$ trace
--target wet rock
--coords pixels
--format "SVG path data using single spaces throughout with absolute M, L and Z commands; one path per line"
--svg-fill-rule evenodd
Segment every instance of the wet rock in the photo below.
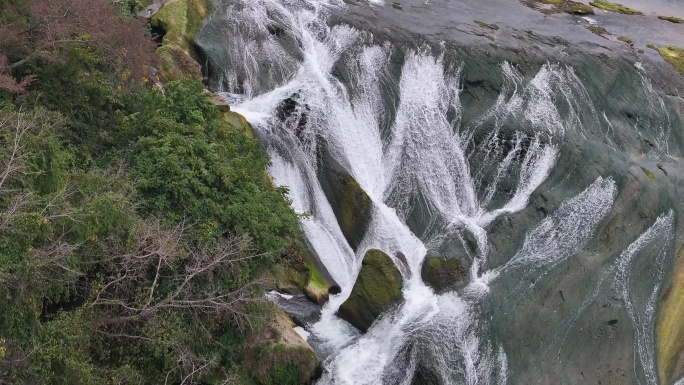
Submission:
M 325 193 L 330 203 L 343 234 L 350 245 L 355 251 L 364 236 L 370 221 L 372 202 L 367 194 L 353 177 L 348 174 L 341 166 L 334 161 L 328 152 L 324 148 L 321 163 L 321 179 L 326 183 L 322 183 Z
M 466 273 L 459 259 L 438 257 L 430 257 L 424 261 L 421 272 L 421 277 L 425 283 L 438 293 L 442 293 L 448 291 L 455 290 L 465 277 Z
M 294 329 L 295 325 L 283 311 L 277 310 L 276 315 L 252 340 L 251 344 L 243 350 L 243 362 L 244 370 L 256 381 L 261 384 L 280 384 L 283 378 L 296 378 L 298 384 L 309 384 L 321 374 L 320 361 L 311 347 Z
M 338 316 L 364 332 L 369 328 L 379 315 L 388 310 L 401 299 L 402 278 L 398 269 L 390 257 L 379 250 L 369 250 L 364 257 L 359 275 L 348 299 L 343 303 L 338 312 Z
M 296 325 L 303 327 L 316 322 L 320 319 L 321 311 L 321 306 L 311 302 L 305 295 L 301 294 L 292 295 L 273 291 L 266 296 L 282 310 L 289 315 Z

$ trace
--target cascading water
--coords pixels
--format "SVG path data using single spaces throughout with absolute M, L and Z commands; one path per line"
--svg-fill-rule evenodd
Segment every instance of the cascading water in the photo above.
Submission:
M 497 313 L 492 301 L 500 282 L 517 281 L 504 297 L 513 304 L 521 303 L 552 270 L 586 248 L 612 209 L 619 189 L 613 178 L 600 176 L 557 205 L 554 211 L 527 230 L 519 249 L 503 263 L 491 259 L 489 227 L 501 218 L 527 209 L 533 193 L 549 179 L 568 133 L 586 139 L 597 129 L 616 131 L 605 113 L 598 113 L 581 81 L 570 67 L 547 63 L 528 79 L 506 61 L 500 67 L 502 82 L 495 102 L 477 117 L 464 120 L 461 98 L 463 66 L 453 65 L 433 46 L 404 48 L 377 41 L 371 34 L 343 24 L 329 25 L 329 10 L 345 6 L 336 0 L 246 0 L 227 6 L 226 23 L 234 38 L 224 44 L 231 63 L 219 81 L 234 109 L 250 121 L 273 161 L 269 171 L 278 185 L 287 186 L 295 211 L 309 214 L 300 221 L 311 250 L 342 289 L 323 308 L 320 321 L 306 327 L 327 357 L 319 384 L 413 384 L 420 375 L 444 384 L 506 384 L 510 368 L 505 342 L 495 330 Z M 661 276 L 672 239 L 673 213 L 662 218 L 624 252 L 610 270 L 634 327 L 637 356 L 634 369 L 649 383 L 655 383 L 653 340 L 654 307 L 659 283 L 642 299 L 629 277 L 645 245 L 659 244 L 655 276 Z M 363 257 L 368 249 L 380 249 L 392 257 L 404 277 L 402 305 L 384 315 L 363 335 L 334 314 L 352 290 Z M 371 220 L 364 238 L 354 249 L 345 238 L 318 177 L 322 150 L 360 184 L 372 202 Z M 430 251 L 448 242 L 461 243 L 471 268 L 466 282 L 459 290 L 437 294 L 421 280 L 421 265 Z M 659 120 L 657 148 L 667 152 L 669 116 Z M 646 78 L 642 78 L 654 111 L 666 109 Z M 577 310 L 581 313 L 598 294 L 597 288 Z M 616 151 L 623 145 L 606 138 L 607 144 Z M 417 212 L 428 220 L 418 225 L 414 219 Z M 603 275 L 597 287 L 608 281 Z

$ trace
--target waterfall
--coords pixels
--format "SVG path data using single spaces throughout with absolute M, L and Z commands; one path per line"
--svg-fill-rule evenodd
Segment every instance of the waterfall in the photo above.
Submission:
M 503 278 L 517 280 L 517 286 L 508 294 L 512 302 L 521 302 L 550 271 L 584 249 L 613 208 L 619 187 L 609 176 L 599 177 L 562 203 L 526 232 L 520 249 L 498 266 L 490 258 L 489 228 L 498 218 L 524 211 L 534 193 L 550 178 L 568 133 L 580 137 L 607 124 L 606 130 L 615 130 L 606 116 L 595 109 L 586 89 L 572 68 L 547 62 L 529 79 L 508 62 L 501 63 L 502 84 L 495 102 L 477 117 L 464 121 L 461 97 L 463 66 L 448 61 L 443 52 L 426 46 L 407 48 L 376 40 L 372 34 L 346 25 L 329 23 L 330 10 L 345 7 L 340 0 L 243 0 L 228 6 L 225 17 L 234 38 L 223 43 L 231 61 L 220 82 L 233 110 L 247 117 L 273 161 L 269 171 L 277 185 L 288 187 L 293 209 L 302 214 L 301 225 L 311 250 L 342 290 L 324 306 L 320 321 L 306 328 L 327 353 L 320 384 L 411 384 L 417 371 L 428 372 L 444 384 L 506 384 L 511 369 L 505 345 L 492 330 L 491 287 Z M 334 314 L 350 294 L 368 249 L 380 249 L 394 259 L 404 278 L 402 305 L 384 315 L 363 335 Z M 661 274 L 671 238 L 672 214 L 663 217 L 617 259 L 615 280 L 635 328 L 637 357 L 648 383 L 655 383 L 653 339 L 654 305 L 660 284 L 652 287 L 646 299 L 633 295 L 630 273 L 644 247 L 653 243 L 653 234 L 666 234 L 655 263 Z M 365 237 L 355 249 L 345 240 L 319 176 L 321 151 L 325 152 L 361 186 L 372 202 L 371 218 Z M 421 280 L 421 267 L 432 246 L 446 240 L 471 236 L 475 243 L 466 284 L 457 290 L 438 295 Z M 429 219 L 422 229 L 410 221 L 416 211 Z M 660 129 L 658 145 L 666 146 L 667 128 Z M 650 98 L 653 110 L 664 109 L 657 95 Z

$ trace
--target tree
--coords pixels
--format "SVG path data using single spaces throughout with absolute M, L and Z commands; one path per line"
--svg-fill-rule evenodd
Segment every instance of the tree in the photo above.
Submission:
M 64 47 L 76 45 L 84 45 L 95 49 L 105 56 L 109 62 L 118 68 L 125 69 L 127 74 L 139 81 L 150 74 L 149 64 L 156 45 L 142 33 L 144 21 L 133 18 L 122 19 L 116 7 L 108 0 L 24 0 L 20 2 L 3 2 L 0 6 L 1 11 L 15 16 L 0 20 L 0 88 L 12 92 L 22 92 L 36 78 L 30 74 L 18 75 L 17 71 L 21 66 L 39 58 L 60 61 Z
M 217 341 L 219 335 L 231 330 L 245 331 L 255 319 L 251 309 L 264 303 L 261 282 L 245 276 L 244 267 L 256 256 L 248 236 L 231 233 L 212 239 L 197 239 L 196 230 L 183 219 L 174 224 L 154 217 L 143 218 L 138 215 L 134 188 L 122 167 L 106 171 L 77 169 L 70 160 L 69 151 L 61 147 L 54 134 L 55 117 L 46 112 L 14 113 L 0 111 L 0 141 L 8 144 L 0 149 L 0 299 L 0 384 L 32 382 L 61 384 L 96 383 L 104 377 L 146 383 L 158 383 L 162 377 L 169 383 L 193 384 L 206 377 L 231 379 L 220 351 L 233 348 Z

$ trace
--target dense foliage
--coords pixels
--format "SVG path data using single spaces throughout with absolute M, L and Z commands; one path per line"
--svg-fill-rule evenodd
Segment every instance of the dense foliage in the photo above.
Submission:
M 144 78 L 132 77 L 111 55 L 110 49 L 97 44 L 64 45 L 36 55 L 29 49 L 9 50 L 0 43 L 0 58 L 11 58 L 22 65 L 4 68 L 5 91 L 0 90 L 0 384 L 225 383 L 239 371 L 239 355 L 243 342 L 262 318 L 262 272 L 291 254 L 299 236 L 298 219 L 290 209 L 283 189 L 274 188 L 265 171 L 269 161 L 255 140 L 224 120 L 197 80 L 191 79 L 164 84 L 163 91 Z M 11 10 L 12 20 L 0 20 L 2 28 L 32 21 L 36 1 L 0 0 L 3 11 Z M 284 366 L 272 376 L 277 384 L 292 376 L 292 368 Z M 128 1 L 127 10 L 139 6 Z

